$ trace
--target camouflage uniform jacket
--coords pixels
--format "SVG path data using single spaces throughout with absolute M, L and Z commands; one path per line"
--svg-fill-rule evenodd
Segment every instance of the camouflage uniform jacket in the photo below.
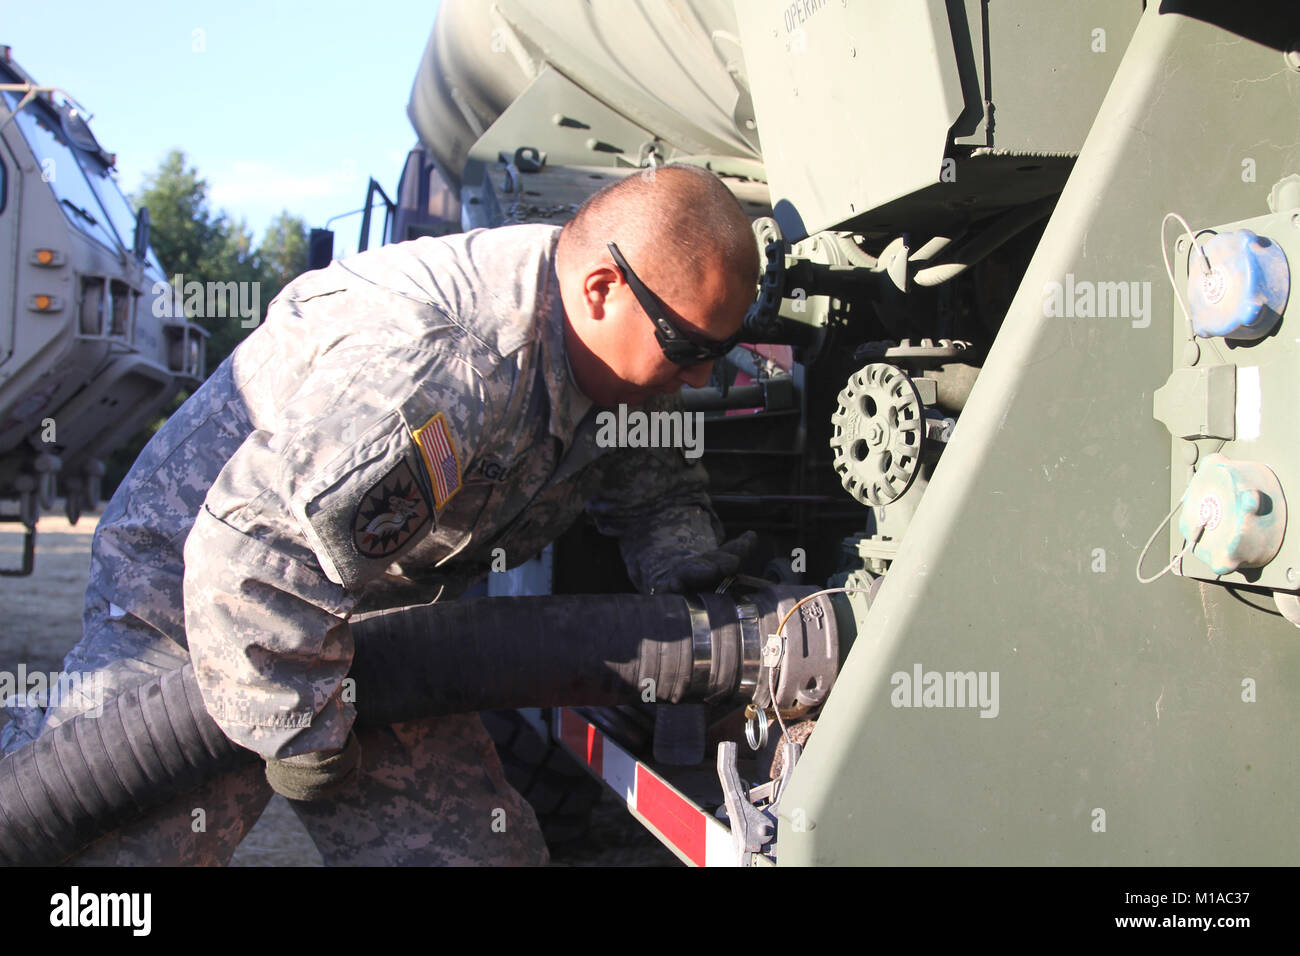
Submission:
M 206 705 L 230 739 L 271 758 L 342 746 L 356 714 L 340 690 L 354 651 L 347 617 L 358 608 L 428 602 L 460 591 L 489 568 L 496 547 L 511 567 L 533 556 L 590 505 L 602 531 L 617 535 L 632 578 L 642 588 L 684 555 L 716 547 L 720 530 L 708 504 L 703 470 L 676 450 L 607 450 L 595 444 L 594 409 L 573 382 L 564 349 L 563 311 L 554 264 L 558 227 L 523 225 L 404 243 L 368 252 L 296 278 L 271 304 L 267 318 L 152 439 L 105 510 L 94 541 L 90 588 L 189 648 Z

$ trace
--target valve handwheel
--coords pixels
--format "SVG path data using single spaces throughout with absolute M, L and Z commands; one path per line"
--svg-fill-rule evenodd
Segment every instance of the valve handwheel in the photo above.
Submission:
M 832 416 L 834 431 L 830 443 L 834 453 L 834 466 L 846 490 L 864 505 L 882 506 L 898 499 L 910 488 L 919 470 L 921 449 L 924 438 L 924 405 L 914 384 L 904 371 L 888 363 L 872 363 L 855 373 L 838 396 L 839 406 Z

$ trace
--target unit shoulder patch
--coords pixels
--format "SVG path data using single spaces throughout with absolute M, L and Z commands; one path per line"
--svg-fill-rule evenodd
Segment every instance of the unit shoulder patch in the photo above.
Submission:
M 429 477 L 434 497 L 434 509 L 439 512 L 461 488 L 461 473 L 460 464 L 444 414 L 439 412 L 414 433 L 414 438 Z
M 363 495 L 354 515 L 353 536 L 357 551 L 365 557 L 382 558 L 392 555 L 434 520 L 434 512 L 423 485 L 413 471 L 408 459 L 404 458 Z

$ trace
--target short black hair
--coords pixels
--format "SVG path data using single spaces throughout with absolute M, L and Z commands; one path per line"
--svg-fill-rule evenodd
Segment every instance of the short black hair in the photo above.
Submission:
M 565 225 L 560 239 L 565 255 L 584 258 L 608 256 L 605 243 L 615 241 L 634 269 L 653 290 L 670 295 L 683 293 L 702 276 L 711 263 L 720 259 L 758 282 L 759 256 L 750 220 L 737 199 L 716 175 L 701 167 L 681 162 L 635 172 L 591 195 Z

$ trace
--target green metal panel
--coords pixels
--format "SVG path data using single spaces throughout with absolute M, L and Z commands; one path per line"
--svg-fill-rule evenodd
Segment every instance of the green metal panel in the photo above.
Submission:
M 938 181 L 948 132 L 963 110 L 962 91 L 943 0 L 844 4 L 835 0 L 812 0 L 793 4 L 779 0 L 738 1 L 737 16 L 776 217 L 789 237 L 801 238 Z M 789 216 L 796 209 L 804 228 L 797 228 Z
M 953 142 L 1025 153 L 1078 153 L 1141 15 L 1141 0 L 1090 0 L 1086 3 L 1045 3 L 1040 0 L 964 0 L 964 25 L 958 20 L 957 4 L 950 4 L 955 39 L 961 36 L 963 25 L 969 33 L 979 82 L 978 99 L 992 103 L 991 110 L 980 110 L 978 127 L 969 135 L 957 135 Z M 988 112 L 993 115 L 993 132 L 988 130 Z M 964 134 L 968 131 L 958 127 L 953 133 Z
M 1237 600 L 1220 585 L 1168 576 L 1146 588 L 1132 574 L 1140 547 L 1168 509 L 1170 437 L 1151 416 L 1153 392 L 1169 378 L 1174 300 L 1161 264 L 1157 235 L 1164 212 L 1176 209 L 1195 224 L 1232 222 L 1264 213 L 1269 185 L 1300 167 L 1295 111 L 1300 81 L 1277 49 L 1167 11 L 1170 2 L 1148 6 L 959 424 L 782 802 L 780 863 L 1267 864 L 1300 862 L 1294 803 L 1300 780 L 1294 729 L 1300 716 L 1300 633 L 1288 622 Z M 893 706 L 894 676 L 918 665 L 927 671 L 999 674 L 998 716 L 985 720 L 975 708 Z M 1067 281 L 1150 283 L 1149 314 L 1083 318 L 1045 314 L 1045 291 Z M 1264 32 L 1282 49 L 1294 34 L 1292 22 Z M 1242 175 L 1246 159 L 1254 160 L 1255 181 Z
M 1035 0 L 930 0 L 902 4 L 886 0 L 853 3 L 815 0 L 791 4 L 772 0 L 736 4 L 766 166 L 778 205 L 777 218 L 790 236 L 843 226 L 867 232 L 926 228 L 934 205 L 945 202 L 950 210 L 992 206 L 998 189 L 1059 189 L 1048 174 L 1042 184 L 1031 185 L 1015 175 L 1031 168 L 1016 160 L 991 169 L 963 168 L 955 189 L 940 175 L 949 144 L 992 149 L 1002 156 L 1062 157 L 1077 154 L 1141 12 L 1134 0 L 1106 0 L 1085 4 L 1050 4 Z M 923 218 L 902 220 L 914 209 Z
M 1207 389 L 1213 418 L 1221 420 L 1212 434 L 1236 440 L 1196 440 L 1196 457 L 1191 456 L 1192 441 L 1172 441 L 1169 508 L 1178 505 L 1194 473 L 1193 463 L 1217 452 L 1235 461 L 1264 463 L 1275 473 L 1293 509 L 1300 504 L 1300 457 L 1295 439 L 1295 422 L 1300 403 L 1300 340 L 1294 328 L 1300 324 L 1300 306 L 1293 291 L 1278 333 L 1253 342 L 1199 339 L 1193 353 L 1185 349 L 1188 321 L 1179 305 L 1173 306 L 1173 382 L 1194 371 L 1216 375 L 1223 383 L 1217 391 Z M 1244 228 L 1270 240 L 1282 249 L 1291 267 L 1292 286 L 1300 276 L 1300 221 L 1294 209 L 1227 224 L 1197 222 L 1192 229 L 1210 226 L 1219 234 Z M 1283 589 L 1300 588 L 1300 523 L 1286 536 L 1276 557 L 1264 568 L 1246 568 L 1221 576 L 1222 581 Z M 1171 225 L 1169 240 L 1175 280 L 1187 300 L 1187 266 L 1191 253 L 1183 235 L 1178 237 L 1179 252 L 1173 252 L 1175 227 Z M 1170 534 L 1157 539 L 1170 545 L 1167 549 L 1154 549 L 1162 560 L 1149 561 L 1156 570 L 1182 550 L 1184 539 L 1177 533 L 1178 517 L 1175 513 Z M 1216 575 L 1191 552 L 1181 559 L 1179 570 L 1186 576 L 1214 580 Z M 1197 363 L 1188 367 L 1193 354 Z

